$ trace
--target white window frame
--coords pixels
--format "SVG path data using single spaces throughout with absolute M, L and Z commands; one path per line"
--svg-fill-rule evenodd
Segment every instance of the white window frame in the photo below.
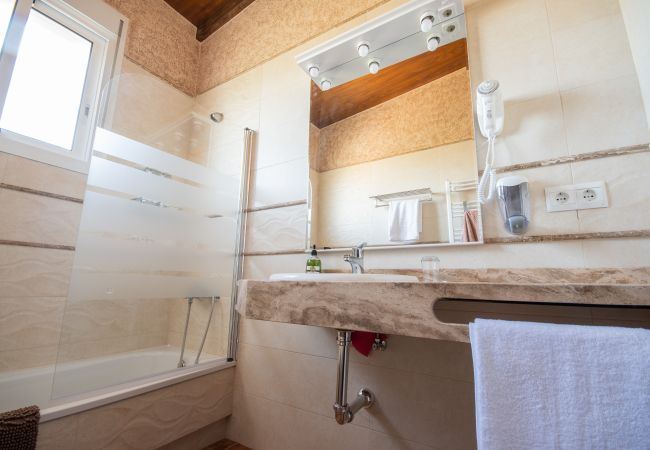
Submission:
M 17 0 L 0 58 L 0 113 L 3 109 L 19 46 L 29 13 L 35 10 L 88 40 L 92 45 L 90 53 L 87 72 L 72 146 L 71 150 L 60 147 L 6 130 L 0 128 L 0 151 L 20 156 L 78 172 L 87 173 L 89 166 L 95 129 L 99 115 L 102 81 L 108 62 L 108 53 L 110 41 L 114 36 L 94 21 L 73 8 L 63 0 Z

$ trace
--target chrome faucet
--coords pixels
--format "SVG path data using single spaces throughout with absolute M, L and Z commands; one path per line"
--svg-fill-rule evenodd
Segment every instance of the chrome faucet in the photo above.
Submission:
M 363 265 L 364 261 L 363 250 L 368 243 L 364 242 L 352 248 L 352 255 L 344 255 L 344 261 L 348 262 L 351 265 L 352 273 L 364 273 L 364 269 Z

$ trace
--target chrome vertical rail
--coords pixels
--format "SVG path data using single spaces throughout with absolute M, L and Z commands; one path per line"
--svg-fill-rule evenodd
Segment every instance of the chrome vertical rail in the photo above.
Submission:
M 360 389 L 352 403 L 348 404 L 347 397 L 349 362 L 349 350 L 352 332 L 348 330 L 337 330 L 338 358 L 337 377 L 336 396 L 336 400 L 333 406 L 337 423 L 343 425 L 352 421 L 356 413 L 363 408 L 369 408 L 374 402 L 374 396 L 372 392 L 366 388 Z
M 215 303 L 220 297 L 216 296 L 211 296 L 211 303 L 210 310 L 205 330 L 197 353 L 195 359 L 195 364 L 198 364 L 207 336 L 210 327 L 214 309 Z
M 233 276 L 231 292 L 231 307 L 229 337 L 228 356 L 228 361 L 232 361 L 236 359 L 238 341 L 239 323 L 239 316 L 236 310 L 238 282 L 243 276 L 243 254 L 245 247 L 245 239 L 250 183 L 250 168 L 254 146 L 255 132 L 248 128 L 244 128 L 244 151 L 242 165 L 242 171 L 240 191 L 240 195 L 239 212 L 237 220 L 237 239 L 235 251 L 235 262 L 233 270 Z
M 193 297 L 187 297 L 188 304 L 186 318 L 183 337 L 182 339 L 181 350 L 177 367 L 180 368 L 185 367 L 184 354 L 186 346 L 186 341 L 189 325 L 190 316 L 192 304 L 194 299 Z

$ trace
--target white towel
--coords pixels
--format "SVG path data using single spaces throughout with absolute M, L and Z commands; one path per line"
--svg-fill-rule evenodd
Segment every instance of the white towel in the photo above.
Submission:
M 393 242 L 402 242 L 419 240 L 422 229 L 422 224 L 421 203 L 419 199 L 410 199 L 408 200 L 398 200 L 389 202 L 389 240 Z
M 474 364 L 477 438 L 478 450 L 499 449 L 650 449 L 650 330 L 625 328 L 545 324 L 477 319 L 474 324 L 470 324 L 470 337 Z

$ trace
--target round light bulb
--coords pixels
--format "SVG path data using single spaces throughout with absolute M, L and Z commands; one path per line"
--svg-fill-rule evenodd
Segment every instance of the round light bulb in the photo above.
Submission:
M 429 15 L 427 15 L 421 19 L 420 26 L 421 31 L 424 32 L 428 32 L 433 28 L 434 18 L 433 16 Z
M 429 51 L 434 51 L 438 48 L 440 43 L 440 39 L 436 36 L 431 36 L 427 41 L 427 47 Z
M 368 65 L 369 72 L 372 74 L 376 74 L 379 72 L 380 66 L 379 62 L 375 61 L 371 61 Z
M 318 67 L 314 65 L 315 66 L 310 66 L 308 70 L 310 76 L 314 78 L 318 76 L 320 72 L 320 71 Z
M 357 47 L 358 53 L 360 57 L 364 57 L 368 55 L 370 48 L 368 44 L 364 43 L 362 43 Z
M 328 80 L 323 80 L 320 85 L 321 89 L 324 91 L 325 91 L 329 90 L 332 86 L 331 82 Z

